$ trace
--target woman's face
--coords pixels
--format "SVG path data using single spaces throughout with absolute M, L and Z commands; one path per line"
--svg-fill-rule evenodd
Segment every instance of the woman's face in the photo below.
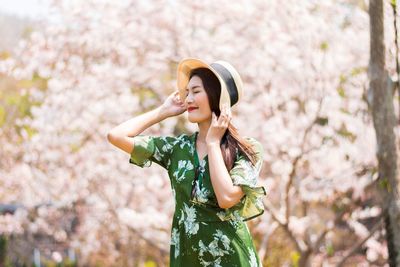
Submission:
M 203 82 L 199 77 L 195 75 L 190 80 L 187 86 L 186 90 L 187 96 L 185 102 L 187 108 L 189 121 L 193 123 L 197 123 L 211 119 L 212 114 L 209 103 L 207 94 L 203 86 Z

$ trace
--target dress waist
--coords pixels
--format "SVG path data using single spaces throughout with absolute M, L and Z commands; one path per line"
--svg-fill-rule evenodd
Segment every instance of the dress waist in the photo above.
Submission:
M 224 211 L 224 209 L 206 204 L 195 202 L 189 202 L 187 203 L 183 203 L 183 206 L 176 206 L 174 217 L 175 219 L 179 220 L 183 217 L 184 220 L 190 220 L 198 222 L 222 222 L 218 214 Z

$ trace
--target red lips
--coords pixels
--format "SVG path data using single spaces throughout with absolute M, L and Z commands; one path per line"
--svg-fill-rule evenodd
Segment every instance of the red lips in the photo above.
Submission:
M 193 111 L 194 110 L 199 108 L 192 107 L 188 107 L 187 110 L 189 112 Z

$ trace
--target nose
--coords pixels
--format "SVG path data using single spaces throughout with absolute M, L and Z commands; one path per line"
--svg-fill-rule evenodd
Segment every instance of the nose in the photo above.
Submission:
M 190 93 L 186 96 L 185 101 L 187 104 L 194 102 L 193 101 L 193 99 L 191 94 Z

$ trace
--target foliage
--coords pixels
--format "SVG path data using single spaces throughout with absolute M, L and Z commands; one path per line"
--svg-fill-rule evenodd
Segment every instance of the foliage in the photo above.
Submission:
M 366 98 L 369 32 L 367 14 L 364 8 L 332 0 L 322 1 L 206 1 L 200 2 L 178 1 L 68 1 L 53 1 L 59 18 L 58 23 L 46 23 L 43 32 L 35 31 L 15 49 L 16 57 L 1 55 L 0 76 L 14 81 L 10 91 L 1 90 L 1 101 L 7 105 L 0 108 L 0 121 L 7 121 L 14 106 L 22 114 L 1 130 L 12 134 L 14 125 L 19 127 L 19 140 L 13 135 L 0 135 L 2 162 L 0 172 L 0 197 L 2 202 L 20 203 L 29 209 L 44 202 L 53 204 L 31 216 L 19 214 L 10 228 L 10 219 L 2 218 L 0 224 L 3 234 L 18 231 L 46 232 L 76 248 L 82 264 L 94 266 L 133 266 L 150 258 L 159 265 L 166 264 L 168 256 L 170 222 L 174 207 L 167 174 L 157 167 L 141 169 L 128 164 L 128 155 L 111 147 L 106 140 L 106 133 L 119 123 L 156 106 L 175 89 L 176 65 L 184 57 L 198 57 L 210 62 L 223 58 L 237 67 L 244 81 L 244 100 L 234 110 L 233 122 L 243 134 L 260 140 L 265 150 L 264 167 L 260 180 L 268 187 L 267 211 L 252 227 L 252 232 L 261 234 L 257 243 L 265 262 L 271 266 L 277 262 L 302 266 L 306 262 L 332 264 L 351 249 L 353 244 L 337 239 L 335 235 L 358 241 L 367 235 L 380 215 L 373 188 L 376 178 L 375 141 Z M 363 263 L 380 264 L 387 258 L 381 228 L 356 253 Z M 70 235 L 60 234 L 63 229 L 50 224 L 54 208 L 73 207 L 78 223 Z M 171 118 L 148 130 L 147 134 L 171 134 L 181 130 L 194 130 L 197 125 L 189 125 L 184 114 L 176 118 Z M 284 236 L 291 244 L 284 256 L 277 250 L 281 245 L 277 236 Z

